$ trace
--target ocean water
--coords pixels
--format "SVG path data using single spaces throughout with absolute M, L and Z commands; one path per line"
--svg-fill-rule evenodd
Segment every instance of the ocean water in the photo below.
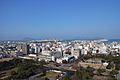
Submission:
M 110 39 L 107 41 L 103 43 L 109 44 L 115 42 L 120 43 L 120 39 Z
M 110 39 L 107 41 L 111 43 L 112 42 L 120 42 L 120 39 Z

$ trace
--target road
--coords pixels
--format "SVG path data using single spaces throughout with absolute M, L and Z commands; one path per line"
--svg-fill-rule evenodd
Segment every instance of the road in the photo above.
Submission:
M 117 80 L 120 80 L 120 70 L 119 73 L 117 75 Z

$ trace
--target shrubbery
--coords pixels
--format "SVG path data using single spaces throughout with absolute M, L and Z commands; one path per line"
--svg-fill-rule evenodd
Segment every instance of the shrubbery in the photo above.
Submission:
M 13 60 L 1 62 L 0 65 L 0 71 L 14 69 L 12 68 L 17 68 L 14 70 L 12 70 L 10 74 L 12 75 L 8 77 L 8 80 L 11 79 L 24 79 L 29 77 L 35 74 L 36 74 L 36 69 L 41 68 L 42 71 L 43 65 L 46 63 L 44 61 L 40 62 L 39 63 L 33 60 L 18 59 L 13 59 Z

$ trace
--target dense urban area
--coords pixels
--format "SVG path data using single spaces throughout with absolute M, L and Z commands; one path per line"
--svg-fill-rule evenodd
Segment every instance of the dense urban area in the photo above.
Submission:
M 41 40 L 21 41 L 1 41 L 0 44 L 0 80 L 120 80 L 120 43 L 115 41 L 109 42 L 109 40 L 103 39 L 99 40 L 65 40 L 67 41 L 61 40 Z

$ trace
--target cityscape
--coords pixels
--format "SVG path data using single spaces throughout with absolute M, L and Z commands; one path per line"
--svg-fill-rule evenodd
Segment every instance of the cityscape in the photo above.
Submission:
M 100 79 L 109 80 L 113 80 L 117 78 L 120 79 L 118 75 L 119 75 L 120 63 L 119 65 L 120 55 L 120 42 L 112 41 L 114 42 L 108 42 L 110 41 L 106 39 L 102 39 L 100 40 L 64 40 L 66 41 L 60 40 L 40 40 L 20 41 L 1 41 L 0 44 L 0 62 L 4 64 L 2 65 L 0 65 L 1 75 L 1 79 L 6 79 L 6 77 L 15 79 L 22 79 L 27 78 L 31 80 L 44 80 L 44 78 L 48 80 L 48 79 L 53 80 L 66 80 L 70 79 L 74 80 L 74 78 L 76 78 L 75 80 L 79 80 L 79 78 L 84 79 L 102 80 Z M 35 61 L 36 65 L 39 65 L 38 68 L 34 68 L 37 69 L 38 69 L 38 71 L 35 71 L 35 74 L 34 71 L 34 70 L 32 72 L 24 73 L 20 73 L 19 70 L 14 69 L 18 66 L 11 64 L 8 65 L 3 62 L 7 62 L 9 63 L 14 61 L 14 58 L 16 62 L 18 60 L 16 59 L 25 60 L 31 60 Z M 83 69 L 88 69 L 88 72 L 90 69 L 90 72 L 86 73 L 83 72 L 77 76 L 76 74 L 79 73 L 76 71 L 81 70 L 81 68 L 79 69 L 80 65 Z M 39 66 L 43 64 L 42 70 L 40 70 L 39 71 Z M 28 74 L 27 76 L 21 76 L 17 74 L 25 75 Z M 29 73 L 34 73 L 31 77 Z M 26 65 L 24 64 L 20 64 L 19 62 L 19 65 Z M 10 71 L 8 70 L 6 69 L 10 69 Z M 28 64 L 31 65 L 32 63 Z M 28 66 L 27 64 L 25 67 Z M 37 63 L 40 62 L 42 63 Z M 1 71 L 4 70 L 6 71 Z M 82 77 L 79 76 L 84 76 Z M 8 74 L 9 72 L 9 76 Z
M 120 80 L 120 21 L 120 1 L 118 0 L 78 0 L 43 0 L 45 1 L 39 0 L 1 0 L 0 3 L 0 80 Z

